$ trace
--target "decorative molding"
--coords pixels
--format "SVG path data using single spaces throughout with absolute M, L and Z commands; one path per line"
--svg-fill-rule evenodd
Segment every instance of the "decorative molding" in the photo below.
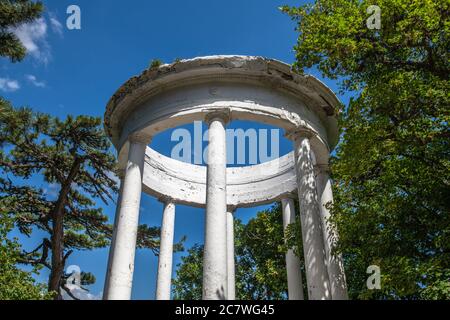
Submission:
M 227 167 L 227 202 L 229 206 L 237 208 L 261 205 L 277 201 L 289 194 L 296 192 L 297 188 L 294 164 L 294 154 L 292 152 L 275 160 L 252 166 L 238 167 Z M 206 167 L 182 162 L 165 156 L 147 146 L 144 166 L 143 187 L 144 192 L 159 199 L 165 196 L 172 198 L 178 204 L 187 205 L 197 207 L 204 207 L 206 203 Z
M 107 133 L 116 147 L 121 148 L 120 135 L 129 115 L 144 102 L 164 92 L 191 85 L 200 84 L 207 86 L 217 82 L 238 83 L 245 85 L 255 85 L 265 87 L 269 90 L 276 90 L 290 95 L 310 106 L 313 112 L 321 115 L 326 127 L 330 128 L 331 135 L 330 144 L 332 148 L 337 142 L 337 122 L 336 113 L 340 104 L 339 100 L 327 86 L 313 76 L 309 75 L 300 75 L 291 70 L 291 66 L 280 61 L 263 57 L 234 55 L 230 56 L 218 55 L 183 60 L 170 64 L 165 64 L 153 69 L 146 69 L 139 75 L 132 77 L 119 88 L 108 102 L 104 118 L 104 124 Z M 327 112 L 323 111 L 324 99 L 328 108 Z M 330 116 L 332 107 L 336 115 Z
M 223 109 L 216 109 L 208 110 L 208 112 L 205 116 L 205 121 L 208 125 L 209 126 L 213 120 L 219 120 L 225 125 L 231 121 L 231 112 L 229 108 L 225 108 Z
M 158 201 L 164 204 L 170 204 L 170 203 L 175 205 L 176 203 L 173 198 L 167 195 L 162 195 L 157 198 Z
M 135 132 L 128 136 L 128 140 L 132 143 L 139 143 L 146 144 L 146 145 L 150 144 L 152 137 L 142 132 Z
M 298 127 L 300 128 L 295 128 L 287 131 L 285 135 L 286 138 L 293 141 L 300 138 L 306 138 L 310 139 L 316 135 L 316 133 L 311 129 L 304 127 Z
M 329 164 L 315 164 L 314 166 L 314 170 L 315 176 L 316 176 L 322 173 L 326 173 L 328 174 L 330 173 L 330 169 Z
M 115 171 L 115 175 L 121 180 L 121 184 L 124 178 L 125 178 L 125 174 L 126 172 L 125 168 L 117 168 Z

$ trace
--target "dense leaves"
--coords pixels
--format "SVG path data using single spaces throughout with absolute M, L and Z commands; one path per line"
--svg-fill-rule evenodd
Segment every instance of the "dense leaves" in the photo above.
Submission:
M 450 190 L 449 117 L 450 113 L 449 88 L 449 2 L 445 0 L 392 0 L 370 1 L 326 0 L 296 8 L 283 8 L 298 24 L 299 39 L 295 48 L 297 61 L 293 68 L 302 73 L 305 68 L 316 67 L 326 76 L 339 81 L 343 90 L 352 90 L 355 97 L 341 110 L 342 139 L 332 163 L 335 192 L 332 221 L 340 230 L 340 242 L 338 250 L 344 253 L 351 298 L 428 299 L 450 298 Z M 367 290 L 365 283 L 367 267 L 373 264 L 380 265 L 382 274 L 382 290 Z M 381 29 L 368 29 L 366 23 L 369 15 L 365 10 L 373 3 L 381 8 Z
M 285 263 L 285 255 L 286 249 L 283 234 L 281 206 L 278 204 L 268 210 L 258 212 L 255 218 L 249 220 L 247 224 L 237 229 L 236 245 L 236 249 L 237 282 L 236 291 L 238 299 L 285 299 L 287 296 L 287 279 Z
M 298 250 L 298 243 L 300 236 L 298 225 L 292 224 L 290 232 L 286 232 L 286 246 L 282 228 L 281 206 L 277 204 L 270 209 L 258 212 L 257 216 L 244 225 L 240 220 L 235 219 L 235 237 L 236 299 L 287 299 L 287 285 L 285 261 L 285 253 L 288 246 Z M 203 246 L 195 245 L 187 251 L 187 256 L 182 257 L 182 261 L 178 266 L 176 277 L 173 282 L 174 299 L 201 299 L 202 293 L 202 270 Z M 295 233 L 298 237 L 293 236 Z
M 38 1 L 20 0 L 0 0 L 0 56 L 9 57 L 13 62 L 22 60 L 25 57 L 26 49 L 15 34 L 12 32 L 12 28 L 16 28 L 25 23 L 31 22 L 40 17 L 43 7 L 42 3 Z
M 36 283 L 32 275 L 38 273 L 38 268 L 33 268 L 32 272 L 26 272 L 18 268 L 17 265 L 19 263 L 21 254 L 21 248 L 16 239 L 9 239 L 8 234 L 13 228 L 14 224 L 13 219 L 6 213 L 4 204 L 5 204 L 6 199 L 2 199 L 0 202 L 0 300 L 36 300 L 49 299 L 53 296 L 47 293 L 45 285 Z
M 187 250 L 187 255 L 181 258 L 181 263 L 177 265 L 176 278 L 172 281 L 173 285 L 173 299 L 178 300 L 200 300 L 202 297 L 202 272 L 203 250 L 203 246 L 197 244 Z
M 26 108 L 16 109 L 4 100 L 0 100 L 0 169 L 2 173 L 0 180 L 0 195 L 9 199 L 5 210 L 12 216 L 19 231 L 25 235 L 31 237 L 36 228 L 48 234 L 39 246 L 30 252 L 23 253 L 22 262 L 34 265 L 42 265 L 50 269 L 49 290 L 58 292 L 61 286 L 65 289 L 64 280 L 68 276 L 63 272 L 67 260 L 74 250 L 87 250 L 106 246 L 111 236 L 112 228 L 100 205 L 101 201 L 109 204 L 117 190 L 115 173 L 115 158 L 110 152 L 110 144 L 102 128 L 100 119 L 86 116 L 68 117 L 64 122 L 47 114 L 36 113 Z M 141 225 L 139 231 L 138 246 L 153 249 L 156 253 L 159 246 L 159 229 Z M 91 284 L 95 279 L 92 275 L 84 273 L 84 284 Z M 46 191 L 43 187 L 53 189 Z

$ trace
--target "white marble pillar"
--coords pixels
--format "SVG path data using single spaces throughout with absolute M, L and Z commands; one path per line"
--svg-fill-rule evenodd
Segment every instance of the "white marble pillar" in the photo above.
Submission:
M 228 295 L 227 300 L 235 300 L 235 262 L 234 239 L 234 209 L 228 209 L 227 214 L 227 277 L 228 285 L 227 287 L 228 291 Z
M 338 235 L 328 222 L 330 215 L 329 209 L 326 208 L 327 203 L 331 203 L 333 200 L 332 188 L 327 165 L 316 165 L 317 179 L 317 190 L 320 201 L 320 209 L 323 234 L 326 260 L 328 273 L 330 282 L 331 295 L 333 300 L 347 300 L 348 298 L 347 288 L 343 264 L 342 257 L 341 255 L 332 255 L 332 252 L 334 245 L 338 240 Z
M 164 205 L 164 209 L 161 228 L 160 247 L 158 263 L 156 298 L 158 300 L 170 300 L 171 286 L 173 251 L 174 230 L 175 216 L 175 204 L 169 200 L 167 200 Z
M 287 136 L 294 141 L 296 171 L 300 211 L 302 235 L 304 252 L 308 298 L 310 300 L 326 300 L 331 299 L 331 295 L 327 269 L 325 262 L 325 256 L 319 205 L 317 194 L 311 151 L 310 139 L 313 134 L 308 130 L 298 129 Z
M 202 296 L 204 300 L 225 300 L 227 297 L 227 281 L 226 216 L 227 211 L 226 196 L 226 141 L 225 126 L 228 121 L 227 113 L 214 112 L 207 115 L 205 120 L 209 125 L 209 141 L 207 157 L 206 206 L 205 233 L 205 238 L 203 264 L 203 292 Z
M 109 300 L 129 300 L 131 296 L 132 283 L 134 267 L 135 250 L 137 235 L 142 184 L 143 169 L 145 156 L 145 150 L 150 140 L 149 137 L 135 135 L 130 138 L 130 144 L 122 194 L 121 199 L 119 213 L 117 220 L 117 226 L 115 234 L 115 238 L 111 264 L 111 269 L 107 287 L 103 298 Z
M 301 269 L 301 263 L 299 257 L 295 255 L 294 251 L 290 248 L 286 253 L 286 265 L 288 288 L 288 296 L 289 300 L 304 300 L 303 286 L 302 282 Z M 286 199 L 282 199 L 282 204 L 283 226 L 285 232 L 289 224 L 295 223 L 295 208 L 293 199 L 289 198 L 284 198 Z
M 122 196 L 124 182 L 125 170 L 122 169 L 117 172 L 117 177 L 118 175 L 120 185 L 119 186 L 118 197 L 116 203 L 116 207 L 112 232 L 111 242 L 109 251 L 108 262 L 105 279 L 103 294 L 104 298 L 108 296 L 109 286 L 110 275 L 111 271 L 112 257 L 114 253 L 116 234 L 117 224 L 119 219 L 120 207 L 121 200 Z

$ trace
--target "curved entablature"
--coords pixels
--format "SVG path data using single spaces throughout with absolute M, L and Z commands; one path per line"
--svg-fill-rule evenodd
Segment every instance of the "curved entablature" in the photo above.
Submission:
M 262 164 L 242 167 L 227 167 L 227 204 L 233 208 L 259 205 L 270 203 L 285 197 L 296 190 L 296 176 L 294 166 L 294 156 L 292 152 L 277 159 Z M 144 166 L 143 187 L 145 192 L 158 198 L 169 198 L 176 203 L 199 207 L 204 207 L 206 203 L 206 167 L 187 163 L 172 159 L 161 154 L 152 149 L 147 147 Z
M 313 76 L 296 74 L 291 70 L 290 66 L 279 61 L 258 57 L 234 56 L 210 56 L 181 61 L 146 70 L 140 75 L 132 78 L 119 88 L 110 100 L 105 113 L 105 127 L 119 153 L 119 160 L 126 157 L 127 139 L 131 134 L 142 133 L 151 137 L 162 131 L 198 120 L 204 120 L 205 115 L 213 109 L 228 109 L 232 120 L 248 120 L 261 122 L 282 128 L 288 131 L 299 127 L 306 127 L 315 133 L 316 139 L 326 146 L 327 154 L 334 148 L 338 138 L 338 132 L 336 112 L 339 102 L 333 92 Z

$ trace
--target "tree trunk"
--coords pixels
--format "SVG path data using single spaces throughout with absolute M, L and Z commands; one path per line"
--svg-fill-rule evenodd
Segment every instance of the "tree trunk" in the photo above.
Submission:
M 52 252 L 51 267 L 51 272 L 49 278 L 48 290 L 56 292 L 58 294 L 54 297 L 57 301 L 62 299 L 60 292 L 60 282 L 63 274 L 64 268 L 64 259 L 63 254 L 64 248 L 63 244 L 64 234 L 64 229 L 63 225 L 64 219 L 64 213 L 60 212 L 55 214 L 52 220 L 52 225 L 51 248 Z
M 64 270 L 66 257 L 64 255 L 64 215 L 65 213 L 64 208 L 66 204 L 71 185 L 83 161 L 77 157 L 75 158 L 68 176 L 61 184 L 61 189 L 57 200 L 51 213 L 52 221 L 51 249 L 52 253 L 51 266 L 51 271 L 48 283 L 48 290 L 56 292 L 55 300 L 61 300 L 62 298 L 60 290 L 62 277 Z

